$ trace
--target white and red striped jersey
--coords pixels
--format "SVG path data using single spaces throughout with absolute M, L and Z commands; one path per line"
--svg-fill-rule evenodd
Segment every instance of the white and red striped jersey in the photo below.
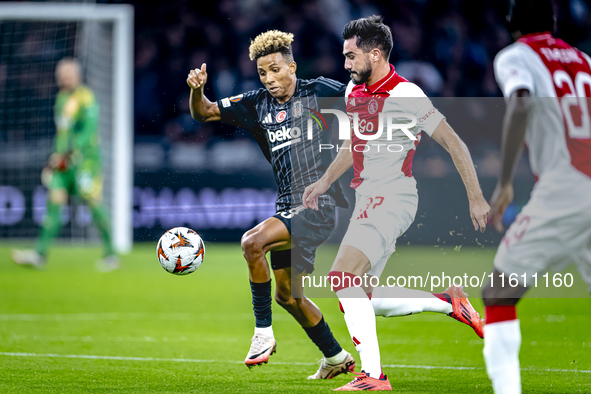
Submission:
M 412 178 L 412 162 L 416 147 L 420 140 L 422 131 L 431 136 L 444 117 L 433 105 L 431 101 L 418 86 L 410 82 L 396 73 L 394 67 L 390 64 L 390 72 L 386 77 L 370 86 L 364 84 L 356 85 L 350 81 L 345 94 L 347 113 L 353 126 L 354 113 L 357 113 L 359 133 L 368 138 L 377 137 L 370 140 L 361 138 L 353 132 L 351 144 L 353 158 L 354 176 L 351 186 L 362 194 L 386 187 L 392 187 L 395 181 Z M 416 116 L 416 125 L 405 129 L 417 139 L 411 139 L 402 129 L 395 129 L 388 135 L 385 124 L 389 113 L 392 117 L 391 124 L 410 123 L 408 114 Z M 383 131 L 380 136 L 376 136 L 378 128 Z M 382 124 L 379 122 L 382 112 Z
M 591 178 L 591 123 L 589 101 L 586 97 L 591 97 L 591 59 L 587 55 L 563 41 L 554 37 L 548 32 L 522 36 L 518 41 L 499 52 L 495 59 L 494 68 L 497 81 L 505 97 L 509 97 L 517 90 L 526 88 L 534 99 L 526 130 L 525 141 L 529 149 L 530 164 L 535 176 L 541 181 L 545 178 L 551 183 L 558 179 L 571 178 L 576 181 L 581 179 L 575 172 Z

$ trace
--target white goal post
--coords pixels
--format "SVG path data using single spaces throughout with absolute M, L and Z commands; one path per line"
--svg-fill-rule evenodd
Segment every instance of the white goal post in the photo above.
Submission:
M 1 2 L 0 7 L 0 23 L 6 21 L 24 21 L 81 22 L 92 21 L 113 23 L 112 56 L 113 62 L 112 69 L 114 74 L 112 78 L 112 102 L 108 110 L 112 115 L 112 136 L 111 151 L 112 163 L 106 176 L 111 178 L 110 196 L 105 196 L 111 200 L 111 218 L 113 243 L 118 252 L 125 253 L 131 250 L 133 239 L 132 208 L 133 176 L 133 135 L 134 131 L 133 116 L 133 56 L 134 52 L 133 41 L 134 15 L 132 6 L 119 4 L 94 4 L 19 2 Z

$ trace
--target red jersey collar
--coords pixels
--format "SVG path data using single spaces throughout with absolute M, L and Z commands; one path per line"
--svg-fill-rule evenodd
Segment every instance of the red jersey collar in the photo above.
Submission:
M 390 68 L 390 72 L 382 79 L 380 81 L 376 82 L 370 86 L 367 86 L 366 82 L 364 90 L 366 90 L 372 93 L 375 93 L 381 88 L 389 81 L 391 80 L 396 73 L 393 65 L 389 64 Z
M 552 34 L 548 31 L 544 31 L 546 32 L 533 33 L 522 35 L 518 40 L 518 41 L 523 42 L 529 42 L 545 40 L 553 38 Z

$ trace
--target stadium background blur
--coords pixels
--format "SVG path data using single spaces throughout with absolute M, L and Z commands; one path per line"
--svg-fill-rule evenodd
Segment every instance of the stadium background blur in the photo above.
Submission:
M 183 224 L 196 229 L 211 241 L 237 241 L 244 231 L 274 213 L 275 185 L 270 167 L 249 134 L 221 124 L 202 124 L 192 120 L 188 108 L 189 90 L 185 82 L 188 71 L 207 62 L 209 77 L 206 95 L 218 99 L 261 87 L 254 63 L 248 59 L 248 43 L 259 33 L 272 28 L 295 33 L 294 52 L 300 78 L 323 76 L 346 82 L 349 74 L 343 68 L 341 31 L 347 20 L 380 13 L 392 30 L 394 43 L 391 60 L 400 74 L 422 87 L 444 114 L 470 148 L 486 196 L 490 196 L 499 167 L 500 130 L 503 101 L 493 75 L 492 62 L 496 53 L 512 41 L 504 25 L 507 1 L 437 0 L 397 0 L 386 2 L 359 0 L 276 1 L 268 0 L 198 2 L 186 0 L 175 0 L 166 2 L 112 1 L 97 3 L 131 3 L 135 11 L 134 115 L 134 240 L 153 241 L 167 228 Z M 452 192 L 443 194 L 438 189 L 444 186 L 461 191 L 461 184 L 449 156 L 429 138 L 423 138 L 414 161 L 413 171 L 419 182 L 420 202 L 418 218 L 427 218 L 413 226 L 405 236 L 413 244 L 444 242 L 450 229 L 460 232 L 471 224 L 464 208 L 467 199 Z M 558 35 L 584 51 L 591 52 L 591 8 L 585 0 L 559 0 Z M 505 220 L 510 223 L 528 197 L 533 180 L 524 157 L 519 168 L 516 200 Z M 500 237 L 490 231 L 481 240 L 495 245 Z M 38 212 L 43 201 L 37 199 L 28 210 Z M 10 237 L 10 226 L 0 224 L 1 233 Z M 45 103 L 50 116 L 54 94 Z M 479 242 L 469 238 L 459 240 L 469 244 Z M 60 59 L 50 51 L 50 62 Z M 345 221 L 350 212 L 342 212 L 340 218 Z M 450 226 L 452 219 L 460 222 Z
M 270 166 L 248 134 L 220 124 L 201 124 L 192 120 L 188 110 L 187 72 L 207 61 L 209 78 L 206 94 L 211 98 L 221 98 L 261 86 L 247 51 L 250 39 L 271 27 L 295 33 L 294 53 L 300 78 L 329 77 L 345 82 L 349 76 L 343 68 L 341 29 L 349 19 L 380 13 L 393 30 L 395 45 L 390 59 L 402 75 L 419 84 L 431 97 L 471 149 L 486 198 L 491 194 L 499 167 L 500 127 L 504 104 L 491 72 L 494 55 L 510 41 L 503 22 L 508 2 L 492 0 L 392 0 L 388 2 L 332 0 L 278 2 L 273 0 L 219 1 L 172 0 L 165 2 L 134 1 L 135 20 L 134 111 L 134 251 L 122 257 L 122 270 L 107 274 L 97 273 L 92 262 L 100 257 L 100 248 L 90 246 L 68 225 L 62 232 L 63 242 L 51 250 L 47 270 L 33 273 L 9 262 L 11 247 L 31 247 L 31 241 L 12 238 L 35 237 L 39 231 L 31 223 L 41 220 L 45 198 L 33 198 L 32 191 L 40 187 L 40 172 L 48 157 L 53 124 L 52 108 L 57 90 L 53 77 L 54 66 L 74 39 L 78 25 L 41 25 L 47 38 L 41 51 L 33 33 L 0 31 L 0 393 L 123 392 L 127 393 L 256 392 L 325 393 L 349 380 L 347 375 L 332 381 L 308 381 L 304 378 L 317 368 L 318 352 L 285 311 L 273 304 L 274 328 L 281 347 L 268 366 L 249 371 L 242 362 L 254 326 L 247 270 L 237 241 L 245 230 L 274 213 L 275 186 Z M 416 221 L 400 242 L 391 267 L 397 275 L 416 275 L 428 271 L 489 273 L 499 236 L 490 227 L 483 235 L 471 229 L 464 189 L 448 155 L 425 136 L 412 166 L 419 184 L 420 200 Z M 482 358 L 482 342 L 467 327 L 441 315 L 423 314 L 397 319 L 377 319 L 384 368 L 399 392 L 491 393 Z M 588 327 L 591 323 L 587 288 L 576 274 L 575 285 L 552 300 L 537 288 L 518 307 L 523 330 L 522 359 L 524 393 L 591 393 Z M 200 232 L 207 244 L 206 261 L 197 273 L 184 278 L 163 273 L 156 260 L 155 242 L 165 229 L 184 224 Z M 591 54 L 591 7 L 587 0 L 560 0 L 559 36 Z M 342 345 L 355 352 L 335 299 L 314 298 Z M 524 157 L 517 176 L 515 204 L 507 211 L 508 223 L 528 198 L 534 180 Z M 16 209 L 3 194 L 4 186 L 27 187 L 27 211 L 20 224 L 2 224 Z M 13 52 L 28 55 L 36 65 L 5 67 L 5 48 L 19 42 L 23 44 Z M 325 275 L 336 253 L 336 244 L 320 248 L 316 274 Z M 33 107 L 20 111 L 18 128 L 6 113 L 7 103 L 26 104 L 29 99 Z M 108 57 L 93 53 L 95 77 Z M 483 312 L 478 289 L 469 289 L 475 309 Z M 26 124 L 43 124 L 43 134 Z M 349 213 L 342 211 L 339 220 L 347 221 Z M 16 97 L 14 86 L 23 85 Z

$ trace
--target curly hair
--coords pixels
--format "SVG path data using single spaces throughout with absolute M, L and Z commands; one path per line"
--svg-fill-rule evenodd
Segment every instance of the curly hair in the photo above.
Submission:
M 251 60 L 255 60 L 261 57 L 278 52 L 282 54 L 287 63 L 293 61 L 293 56 L 291 44 L 293 40 L 294 36 L 292 33 L 287 33 L 276 30 L 270 30 L 260 34 L 253 40 L 251 42 L 249 49 L 249 56 Z

